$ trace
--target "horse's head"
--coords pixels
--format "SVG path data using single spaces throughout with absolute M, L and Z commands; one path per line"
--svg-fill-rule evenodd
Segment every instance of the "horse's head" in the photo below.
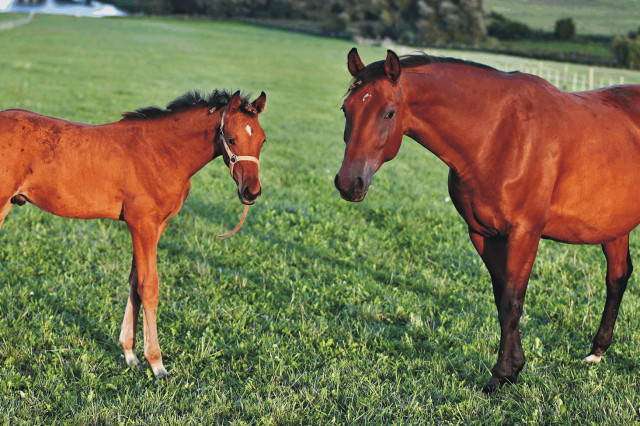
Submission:
M 258 120 L 259 114 L 264 110 L 266 103 L 266 96 L 264 92 L 254 101 L 250 103 L 242 99 L 240 92 L 236 92 L 231 98 L 227 107 L 222 113 L 220 128 L 220 141 L 222 148 L 224 160 L 230 170 L 231 175 L 237 184 L 239 197 L 242 203 L 252 205 L 261 193 L 261 184 L 259 178 L 259 156 L 262 146 L 266 141 L 265 134 Z
M 399 57 L 390 49 L 385 61 L 372 64 L 365 68 L 355 48 L 348 53 L 348 68 L 354 79 L 342 108 L 346 119 L 344 137 L 346 148 L 342 166 L 335 178 L 335 184 L 341 195 L 346 200 L 356 202 L 362 201 L 367 193 L 373 175 L 383 163 L 394 158 L 398 153 L 403 135 L 403 113 L 402 90 L 398 81 L 401 73 Z

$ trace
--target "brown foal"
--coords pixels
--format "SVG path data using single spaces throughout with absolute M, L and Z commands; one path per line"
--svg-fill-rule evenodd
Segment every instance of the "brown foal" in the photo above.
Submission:
M 236 181 L 240 200 L 245 204 L 253 204 L 261 192 L 257 161 L 236 162 L 235 156 L 258 157 L 266 136 L 257 118 L 266 105 L 266 96 L 263 92 L 252 104 L 238 92 L 232 95 L 228 92 L 217 90 L 203 98 L 198 92 L 186 94 L 172 102 L 164 109 L 151 107 L 124 114 L 124 118 L 117 122 L 101 125 L 76 123 L 15 109 L 0 112 L 0 156 L 3 160 L 0 176 L 3 186 L 0 196 L 0 226 L 14 204 L 29 202 L 50 213 L 63 217 L 84 219 L 103 218 L 124 220 L 131 234 L 134 252 L 129 280 L 130 290 L 119 340 L 128 366 L 140 365 L 134 351 L 137 322 L 141 303 L 143 307 L 144 335 L 144 354 L 156 377 L 162 378 L 168 375 L 163 365 L 157 334 L 157 311 L 159 294 L 156 255 L 157 245 L 169 218 L 178 213 L 190 190 L 190 178 L 214 158 L 222 156 L 226 164 L 232 167 L 232 177 Z M 223 134 L 229 149 L 223 148 Z

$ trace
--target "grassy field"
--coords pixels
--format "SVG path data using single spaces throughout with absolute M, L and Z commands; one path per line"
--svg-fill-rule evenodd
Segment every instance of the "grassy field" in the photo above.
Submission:
M 479 393 L 495 360 L 500 335 L 489 278 L 466 236 L 466 229 L 447 197 L 445 164 L 407 139 L 396 160 L 379 171 L 364 204 L 342 202 L 332 182 L 343 155 L 341 102 L 349 80 L 345 62 L 351 43 L 229 23 L 162 19 L 88 19 L 36 16 L 31 24 L 0 33 L 0 108 L 20 107 L 71 120 L 98 123 L 118 120 L 121 112 L 149 105 L 163 105 L 190 89 L 239 88 L 268 95 L 267 109 L 261 119 L 269 140 L 261 155 L 262 195 L 239 234 L 221 242 L 216 235 L 234 226 L 242 210 L 223 161 L 219 159 L 194 176 L 191 193 L 180 214 L 170 221 L 159 247 L 158 264 L 161 282 L 159 316 L 160 343 L 171 380 L 157 381 L 148 370 L 126 369 L 117 341 L 128 290 L 127 280 L 131 256 L 130 240 L 124 223 L 103 220 L 77 221 L 50 216 L 29 205 L 12 209 L 0 234 L 0 423 L 274 424 L 377 423 L 622 423 L 638 421 L 640 357 L 640 293 L 633 278 L 621 309 L 613 345 L 599 366 L 586 366 L 580 361 L 587 353 L 604 304 L 604 261 L 599 247 L 571 247 L 543 241 L 534 269 L 522 323 L 523 343 L 528 362 L 519 382 L 486 399 Z M 505 68 L 564 71 L 564 65 L 469 53 L 465 57 Z M 595 70 L 598 77 L 640 82 L 640 73 Z M 383 58 L 384 48 L 360 47 L 366 63 Z M 634 235 L 631 252 L 638 254 L 640 242 Z M 586 67 L 571 67 L 568 75 Z
M 538 0 L 534 1 L 516 0 L 486 0 L 485 4 L 487 8 L 510 18 L 527 24 L 534 28 L 542 29 L 546 31 L 553 31 L 555 23 L 559 18 L 572 17 L 576 25 L 577 34 L 619 35 L 624 34 L 631 30 L 637 31 L 640 24 L 640 7 L 636 0 Z

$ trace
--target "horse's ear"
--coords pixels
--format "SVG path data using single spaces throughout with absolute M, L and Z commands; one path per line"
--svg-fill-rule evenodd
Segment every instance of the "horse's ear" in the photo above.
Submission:
M 265 110 L 266 102 L 266 94 L 262 91 L 260 95 L 256 100 L 253 101 L 252 105 L 256 110 L 258 114 Z
M 228 112 L 232 112 L 236 110 L 238 110 L 242 103 L 242 97 L 241 99 L 240 91 L 236 91 L 232 96 L 229 102 L 228 108 Z
M 348 54 L 348 68 L 351 75 L 355 77 L 359 73 L 365 68 L 365 67 L 360 58 L 356 48 L 355 47 L 350 50 Z
M 401 72 L 400 61 L 396 53 L 391 50 L 388 50 L 387 57 L 385 61 L 385 70 L 388 77 L 393 83 L 397 82 Z

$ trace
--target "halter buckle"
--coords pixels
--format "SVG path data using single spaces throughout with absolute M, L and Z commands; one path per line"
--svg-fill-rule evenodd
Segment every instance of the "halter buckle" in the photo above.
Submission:
M 232 164 L 236 164 L 238 160 L 237 157 L 237 155 L 233 154 L 229 159 L 230 163 Z

